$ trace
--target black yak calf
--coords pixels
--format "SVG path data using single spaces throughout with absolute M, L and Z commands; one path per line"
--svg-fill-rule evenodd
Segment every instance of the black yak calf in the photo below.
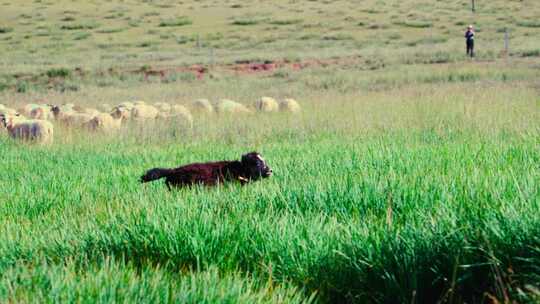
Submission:
M 165 178 L 165 183 L 170 191 L 172 186 L 177 187 L 190 186 L 196 184 L 201 184 L 211 186 L 219 184 L 228 181 L 239 181 L 242 185 L 263 178 L 271 177 L 272 171 L 260 154 L 256 152 L 253 152 L 242 155 L 241 160 L 200 163 L 194 163 L 171 169 L 159 168 L 155 168 L 147 171 L 140 179 L 141 183 L 149 182 L 163 178 Z

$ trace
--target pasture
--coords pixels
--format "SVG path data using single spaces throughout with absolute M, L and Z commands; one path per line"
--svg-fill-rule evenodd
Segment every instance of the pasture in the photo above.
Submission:
M 470 13 L 469 1 L 198 1 L 4 1 L 0 2 L 0 103 L 16 109 L 27 103 L 74 104 L 87 107 L 138 100 L 186 105 L 200 97 L 213 101 L 226 97 L 249 106 L 262 96 L 297 99 L 303 109 L 298 113 L 193 113 L 192 127 L 170 123 L 127 123 L 118 131 L 101 133 L 54 124 L 54 143 L 42 146 L 16 141 L 0 131 L 0 302 L 66 302 L 329 303 L 420 303 L 539 302 L 540 298 L 540 29 L 540 6 L 534 1 L 478 1 L 476 14 Z M 137 179 L 150 167 L 172 167 L 192 162 L 240 158 L 242 152 L 260 151 L 274 171 L 274 176 L 243 187 L 233 183 L 214 188 L 197 187 L 168 192 L 162 182 L 141 185 Z M 477 27 L 477 56 L 473 61 L 465 57 L 463 30 L 471 22 Z M 510 53 L 502 54 L 504 28 L 510 28 Z

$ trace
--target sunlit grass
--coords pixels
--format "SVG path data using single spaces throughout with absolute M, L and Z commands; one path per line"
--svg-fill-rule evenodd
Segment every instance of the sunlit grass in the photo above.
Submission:
M 313 293 L 319 301 L 433 301 L 450 297 L 464 301 L 483 298 L 485 292 L 502 299 L 507 295 L 520 300 L 519 291 L 539 281 L 539 187 L 538 110 L 533 90 L 499 86 L 497 90 L 473 89 L 465 93 L 453 84 L 436 89 L 414 88 L 362 96 L 305 102 L 303 113 L 297 116 L 277 114 L 200 118 L 189 133 L 166 126 L 127 129 L 116 135 L 101 136 L 58 129 L 57 142 L 52 147 L 26 147 L 2 138 L 2 172 L 9 172 L 0 181 L 0 195 L 6 199 L 0 207 L 2 292 L 3 298 L 22 301 L 39 292 L 48 298 L 78 299 L 100 297 L 114 291 L 119 299 L 176 299 L 181 293 L 171 291 L 172 286 L 189 286 L 191 301 L 232 299 L 243 302 L 308 300 Z M 259 149 L 274 170 L 274 177 L 248 186 L 228 185 L 213 189 L 198 188 L 168 192 L 160 182 L 142 185 L 136 180 L 145 169 L 157 166 L 170 167 L 189 162 L 238 158 L 241 153 Z M 206 289 L 196 280 L 208 271 L 223 290 Z M 264 283 L 269 281 L 284 287 L 270 292 Z M 253 276 L 253 281 L 234 275 L 239 272 Z M 46 288 L 48 281 L 54 282 L 52 291 Z M 108 284 L 117 280 L 125 283 Z

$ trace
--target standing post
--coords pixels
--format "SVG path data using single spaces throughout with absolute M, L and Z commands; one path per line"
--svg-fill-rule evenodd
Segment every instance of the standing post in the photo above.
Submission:
M 510 55 L 509 54 L 509 33 L 508 28 L 505 28 L 504 39 L 504 51 L 506 56 Z
M 474 14 L 475 10 L 475 0 L 471 0 L 472 7 L 472 11 Z

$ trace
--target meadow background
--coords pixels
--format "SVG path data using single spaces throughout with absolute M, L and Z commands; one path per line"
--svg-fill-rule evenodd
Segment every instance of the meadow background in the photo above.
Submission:
M 117 134 L 98 134 L 55 127 L 55 144 L 47 147 L 25 145 L 0 135 L 0 302 L 134 302 L 323 303 L 540 302 L 540 6 L 536 1 L 477 1 L 475 14 L 470 11 L 470 1 L 106 1 L 4 1 L 0 2 L 0 103 L 16 108 L 29 102 L 72 103 L 86 106 L 135 100 L 186 104 L 198 98 L 229 98 L 249 105 L 261 96 L 294 97 L 302 106 L 302 113 L 195 116 L 193 130 L 171 125 L 128 126 Z M 245 187 L 233 185 L 168 192 L 162 183 L 138 184 L 138 178 L 146 169 L 208 160 L 233 159 L 250 150 L 260 150 L 274 171 L 274 177 Z M 463 32 L 470 22 L 477 27 L 476 59 L 465 58 Z M 510 32 L 510 53 L 504 53 L 504 31 Z M 263 63 L 272 68 L 260 72 Z

